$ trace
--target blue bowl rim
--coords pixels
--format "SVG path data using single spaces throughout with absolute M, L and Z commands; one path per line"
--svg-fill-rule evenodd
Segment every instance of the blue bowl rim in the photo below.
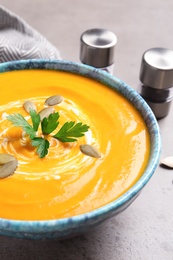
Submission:
M 154 173 L 158 165 L 161 151 L 161 141 L 159 127 L 156 118 L 148 105 L 138 93 L 123 81 L 106 72 L 93 67 L 75 62 L 63 60 L 30 59 L 32 60 L 23 60 L 6 62 L 0 64 L 0 73 L 13 70 L 34 69 L 43 69 L 64 71 L 85 76 L 100 82 L 114 89 L 115 89 L 131 102 L 134 101 L 138 104 L 136 107 L 139 111 L 144 119 L 149 129 L 150 137 L 152 138 L 151 143 L 152 145 L 151 150 L 151 157 L 142 177 L 126 192 L 117 199 L 101 207 L 86 213 L 68 218 L 57 219 L 53 220 L 15 220 L 0 218 L 0 230 L 8 230 L 12 232 L 40 233 L 53 232 L 60 229 L 61 230 L 68 228 L 69 224 L 74 227 L 85 224 L 91 219 L 96 220 L 102 218 L 107 218 L 117 209 L 127 203 L 140 193 L 142 189 L 148 182 Z

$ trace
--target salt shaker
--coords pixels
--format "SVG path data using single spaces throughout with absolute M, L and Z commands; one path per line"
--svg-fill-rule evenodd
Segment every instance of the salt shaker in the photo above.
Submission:
M 173 97 L 173 51 L 165 48 L 152 48 L 143 53 L 140 71 L 140 79 L 141 83 L 140 85 L 139 92 L 151 108 L 153 111 L 157 119 L 163 118 L 168 115 Z
M 117 42 L 117 38 L 115 34 L 112 32 L 108 30 L 99 28 L 94 28 L 96 29 L 91 29 L 86 31 L 81 35 L 80 40 L 80 59 L 82 63 L 101 69 L 113 74 L 114 68 L 114 60 L 115 46 Z

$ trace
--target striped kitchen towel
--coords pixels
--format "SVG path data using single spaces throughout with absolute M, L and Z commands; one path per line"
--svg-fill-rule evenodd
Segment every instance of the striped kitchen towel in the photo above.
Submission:
M 0 5 L 0 62 L 4 62 L 13 60 L 30 59 L 36 59 L 34 58 L 43 59 L 61 59 L 59 51 L 50 43 L 38 32 L 30 26 L 21 18 L 15 14 Z

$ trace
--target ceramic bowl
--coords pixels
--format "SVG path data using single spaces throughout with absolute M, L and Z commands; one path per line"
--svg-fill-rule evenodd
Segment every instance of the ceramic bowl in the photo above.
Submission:
M 34 69 L 50 69 L 70 72 L 71 73 L 79 74 L 93 79 L 107 85 L 120 93 L 134 105 L 141 114 L 148 128 L 151 142 L 151 151 L 149 161 L 146 170 L 138 181 L 125 193 L 120 197 L 112 202 L 102 207 L 87 213 L 68 218 L 42 221 L 19 221 L 4 219 L 0 219 L 0 235 L 3 235 L 20 238 L 37 239 L 44 239 L 46 238 L 51 239 L 55 238 L 62 239 L 80 234 L 96 226 L 111 217 L 112 217 L 126 209 L 134 200 L 148 182 L 157 168 L 160 156 L 160 149 L 161 144 L 158 124 L 150 108 L 137 92 L 122 81 L 109 74 L 106 72 L 84 65 L 72 62 L 62 61 L 34 60 L 27 60 L 23 61 L 17 61 L 4 63 L 0 64 L 0 73 L 13 70 Z

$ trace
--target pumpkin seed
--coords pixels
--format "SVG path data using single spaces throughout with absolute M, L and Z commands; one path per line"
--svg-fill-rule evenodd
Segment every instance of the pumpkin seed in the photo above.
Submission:
M 60 95 L 55 95 L 53 96 L 52 96 L 46 99 L 45 104 L 49 106 L 53 106 L 58 104 L 62 102 L 63 101 L 63 97 Z
M 93 157 L 98 158 L 102 157 L 101 156 L 100 152 L 94 147 L 90 145 L 86 144 L 82 145 L 80 145 L 80 149 L 83 154 Z
M 52 107 L 48 107 L 43 109 L 39 112 L 40 115 L 41 121 L 45 118 L 49 117 L 49 115 L 55 112 L 55 109 Z
M 161 160 L 161 164 L 166 166 L 170 168 L 173 168 L 173 157 L 170 156 L 170 157 L 165 158 Z
M 13 174 L 17 167 L 18 163 L 18 162 L 15 158 L 15 160 L 10 161 L 6 163 L 2 166 L 1 165 L 0 172 L 0 179 L 5 178 Z
M 36 112 L 36 107 L 34 103 L 32 101 L 28 100 L 24 102 L 23 106 L 25 110 L 26 110 L 29 114 L 30 110 L 35 110 Z
M 12 155 L 8 154 L 7 154 L 0 154 L 0 165 L 7 164 L 5 163 L 12 161 L 17 159 Z

